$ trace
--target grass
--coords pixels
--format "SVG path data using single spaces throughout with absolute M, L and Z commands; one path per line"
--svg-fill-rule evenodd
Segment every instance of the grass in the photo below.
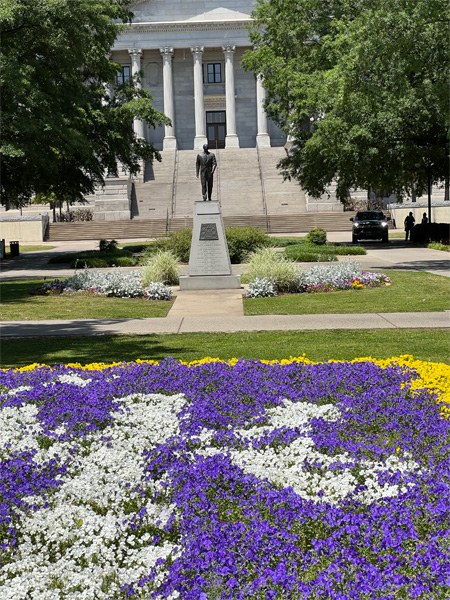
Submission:
M 116 249 L 118 250 L 106 251 L 92 250 L 74 253 L 74 252 L 55 255 L 48 260 L 49 264 L 64 264 L 68 263 L 71 267 L 75 268 L 76 266 L 81 267 L 85 264 L 89 267 L 102 268 L 113 266 L 133 266 L 137 265 L 139 261 L 139 257 L 135 257 L 129 249 Z
M 42 296 L 30 295 L 30 291 L 41 287 L 45 280 L 41 279 L 17 280 L 0 283 L 0 297 L 2 303 L 0 317 L 0 321 L 17 320 L 70 319 L 101 319 L 124 318 L 160 317 L 165 317 L 172 306 L 173 301 L 152 301 L 140 299 L 95 297 L 96 296 Z
M 450 245 L 439 243 L 432 242 L 432 243 L 427 244 L 427 246 L 425 247 L 436 250 L 445 251 L 449 252 L 450 250 Z
M 348 246 L 344 244 L 334 243 L 329 243 L 322 245 L 316 245 L 305 243 L 302 244 L 288 245 L 285 250 L 286 257 L 297 262 L 310 262 L 337 261 L 337 255 L 366 255 L 367 253 L 363 247 L 359 246 Z
M 348 360 L 359 357 L 387 358 L 411 353 L 416 359 L 450 364 L 450 330 L 436 330 L 398 329 L 394 331 L 386 330 L 371 330 L 287 331 L 220 333 L 204 333 L 133 336 L 104 336 L 57 338 L 30 338 L 24 343 L 24 339 L 3 339 L 1 347 L 0 364 L 2 368 L 20 367 L 37 362 L 51 365 L 78 362 L 85 364 L 93 362 L 116 362 L 146 359 L 160 360 L 168 356 L 187 361 L 203 358 L 207 355 L 224 359 L 236 357 L 278 359 L 305 354 L 310 360 L 323 361 L 331 359 Z
M 44 251 L 53 249 L 57 246 L 52 246 L 32 245 L 23 245 L 25 246 L 20 246 L 20 252 L 22 253 L 31 252 Z
M 122 243 L 118 244 L 118 248 L 121 249 L 125 249 L 133 253 L 141 253 L 150 245 L 154 244 L 154 241 L 147 241 L 145 242 L 140 242 L 138 243 L 134 242 L 130 242 Z
M 246 315 L 295 314 L 337 314 L 389 312 L 418 312 L 441 311 L 450 309 L 450 297 L 449 278 L 424 272 L 400 271 L 385 271 L 391 279 L 393 285 L 374 288 L 313 294 L 300 294 L 286 295 L 270 298 L 244 299 L 244 310 Z

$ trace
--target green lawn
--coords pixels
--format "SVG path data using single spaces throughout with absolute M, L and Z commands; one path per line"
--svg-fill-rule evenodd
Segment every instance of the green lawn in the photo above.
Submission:
M 42 286 L 44 279 L 6 281 L 0 284 L 0 294 L 1 302 L 0 321 L 23 320 L 66 319 L 95 319 L 161 317 L 165 317 L 174 301 L 151 301 L 143 299 L 111 298 L 88 296 L 42 296 L 30 295 L 30 290 L 36 289 Z
M 321 361 L 332 359 L 350 360 L 357 357 L 386 358 L 403 354 L 411 354 L 417 359 L 450 364 L 450 330 L 392 330 L 354 330 L 267 332 L 211 333 L 132 336 L 104 336 L 2 340 L 0 362 L 2 368 L 20 367 L 37 362 L 51 365 L 72 362 L 82 363 L 131 361 L 139 358 L 160 360 L 168 356 L 188 361 L 210 356 L 225 359 L 236 357 L 279 359 L 305 354 L 310 360 Z
M 25 246 L 20 246 L 20 251 L 21 253 L 42 251 L 50 250 L 55 248 L 57 246 L 52 246 L 32 245 L 23 245 Z
M 386 270 L 385 273 L 392 279 L 392 285 L 375 288 L 311 294 L 303 294 L 287 295 L 271 298 L 244 299 L 244 310 L 246 315 L 295 314 L 336 314 L 390 312 L 417 312 L 440 311 L 450 309 L 450 279 L 445 277 L 424 272 Z

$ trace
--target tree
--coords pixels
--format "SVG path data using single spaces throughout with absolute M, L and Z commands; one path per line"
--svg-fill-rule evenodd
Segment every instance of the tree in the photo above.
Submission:
M 81 200 L 84 194 L 92 193 L 96 184 L 102 184 L 105 172 L 117 173 L 118 161 L 133 174 L 138 171 L 141 160 L 161 159 L 153 145 L 135 136 L 132 129 L 134 117 L 145 120 L 149 126 L 171 122 L 152 107 L 150 94 L 139 86 L 137 76 L 121 86 L 114 85 L 120 66 L 110 61 L 108 56 L 118 34 L 132 16 L 127 7 L 129 0 L 2 0 L 0 6 L 1 46 L 0 53 L 1 119 L 2 139 L 0 148 L 2 176 L 0 189 L 3 203 L 42 194 Z
M 244 67 L 261 76 L 266 90 L 266 111 L 292 138 L 292 148 L 280 164 L 285 176 L 297 179 L 305 190 L 315 196 L 321 195 L 336 175 L 338 180 L 337 195 L 343 202 L 350 187 L 382 189 L 403 194 L 411 191 L 414 185 L 421 191 L 425 190 L 428 177 L 436 184 L 448 177 L 449 106 L 448 63 L 450 39 L 448 35 L 449 16 L 447 0 L 282 0 L 258 0 L 250 35 L 254 48 L 244 56 Z

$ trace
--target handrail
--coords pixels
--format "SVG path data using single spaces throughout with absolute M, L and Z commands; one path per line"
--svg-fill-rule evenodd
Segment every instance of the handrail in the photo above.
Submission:
M 266 198 L 266 193 L 264 183 L 262 168 L 261 162 L 260 151 L 258 146 L 256 146 L 258 163 L 260 178 L 261 188 L 262 192 L 263 210 L 265 216 L 266 222 L 266 229 L 267 233 L 270 233 L 269 220 Z
M 178 151 L 179 150 L 175 149 L 175 153 L 173 173 L 172 186 L 171 210 L 171 215 L 172 219 L 175 215 L 176 205 L 176 183 L 178 175 Z

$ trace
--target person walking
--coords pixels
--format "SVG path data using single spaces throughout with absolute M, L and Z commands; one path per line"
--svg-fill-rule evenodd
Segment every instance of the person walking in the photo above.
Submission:
M 405 235 L 405 241 L 407 241 L 410 236 L 410 232 L 414 226 L 415 222 L 415 220 L 412 212 L 411 211 L 407 217 L 406 217 L 404 221 Z

